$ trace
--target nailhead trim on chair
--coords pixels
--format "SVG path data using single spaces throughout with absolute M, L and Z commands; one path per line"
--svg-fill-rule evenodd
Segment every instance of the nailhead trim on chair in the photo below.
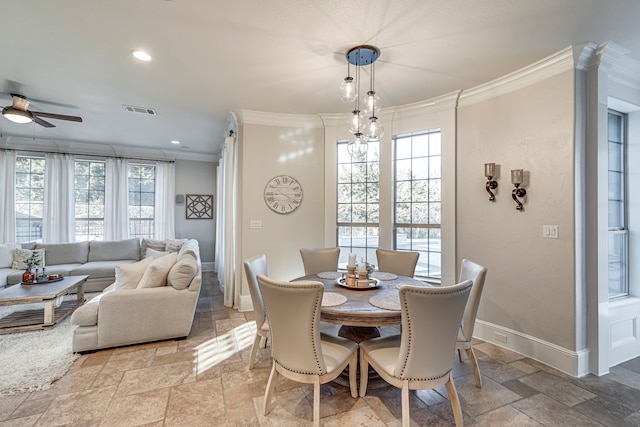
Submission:
M 440 379 L 449 374 L 449 371 L 442 375 L 430 378 L 404 378 L 404 373 L 408 363 L 408 356 L 411 352 L 411 346 L 413 331 L 411 323 L 411 318 L 407 314 L 408 336 L 409 334 L 407 354 L 404 361 L 400 376 L 400 379 L 412 381 L 427 381 Z M 419 289 L 411 289 L 409 292 L 424 294 L 453 295 L 465 292 L 467 291 L 463 289 L 449 292 L 433 292 L 428 288 L 423 288 Z M 402 304 L 404 308 L 404 312 L 408 313 L 408 302 L 405 294 L 403 292 L 402 297 Z
M 290 368 L 276 361 L 277 364 L 281 366 L 288 371 L 306 375 L 322 375 L 326 373 L 322 369 L 319 354 L 319 350 L 314 342 L 313 351 L 314 355 L 318 369 L 318 372 L 305 372 L 293 369 Z M 322 297 L 323 296 L 319 296 L 315 302 L 314 310 L 312 314 L 312 319 L 316 317 L 321 307 Z M 294 284 L 286 287 L 304 288 L 308 288 L 310 286 L 302 285 L 298 285 Z M 311 332 L 313 337 L 316 331 L 314 321 Z

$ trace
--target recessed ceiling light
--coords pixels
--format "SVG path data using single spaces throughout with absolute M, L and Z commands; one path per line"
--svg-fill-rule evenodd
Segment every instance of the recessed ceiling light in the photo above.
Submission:
M 180 144 L 180 141 L 176 140 L 171 140 L 172 145 L 173 144 L 177 144 L 176 145 Z
M 146 52 L 141 50 L 132 50 L 131 53 L 134 57 L 140 60 L 145 61 L 151 61 L 152 57 Z

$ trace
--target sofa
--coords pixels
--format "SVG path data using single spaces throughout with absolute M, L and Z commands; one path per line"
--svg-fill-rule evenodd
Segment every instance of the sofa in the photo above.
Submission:
M 91 300 L 76 310 L 71 317 L 71 323 L 77 326 L 73 335 L 72 348 L 74 352 L 82 352 L 133 344 L 169 339 L 186 337 L 190 332 L 194 317 L 201 284 L 201 265 L 198 241 L 191 239 L 181 245 L 178 252 L 159 251 L 152 249 L 145 250 L 147 257 L 136 262 L 116 265 L 114 282 Z
M 135 263 L 145 256 L 145 249 L 148 244 L 146 239 L 133 239 L 114 241 L 95 241 L 55 244 L 27 243 L 16 245 L 2 245 L 3 252 L 10 253 L 11 248 L 17 248 L 44 252 L 45 269 L 47 274 L 60 274 L 64 276 L 89 275 L 84 287 L 85 292 L 100 292 L 115 281 L 115 265 L 120 264 Z M 16 269 L 7 266 L 7 262 L 5 260 L 0 266 L 0 287 L 21 283 L 24 268 Z

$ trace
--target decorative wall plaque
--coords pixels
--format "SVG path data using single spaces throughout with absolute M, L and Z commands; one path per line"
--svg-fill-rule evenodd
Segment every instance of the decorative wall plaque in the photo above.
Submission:
M 200 195 L 186 194 L 186 219 L 213 219 L 213 195 Z

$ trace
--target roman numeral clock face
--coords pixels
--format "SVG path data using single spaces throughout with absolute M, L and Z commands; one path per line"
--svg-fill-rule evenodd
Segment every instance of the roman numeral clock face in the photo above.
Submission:
M 299 182 L 293 177 L 286 175 L 281 175 L 275 177 L 268 182 L 264 190 L 264 198 L 267 205 L 271 210 L 279 214 L 287 214 L 292 212 L 300 206 L 303 194 L 302 188 Z

